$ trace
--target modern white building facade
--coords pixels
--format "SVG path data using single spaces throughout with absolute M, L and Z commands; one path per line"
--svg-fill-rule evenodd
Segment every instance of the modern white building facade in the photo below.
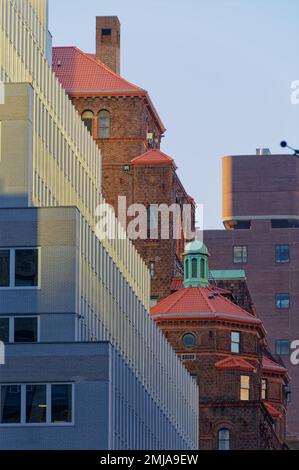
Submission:
M 5 83 L 4 103 L 0 105 L 0 339 L 6 343 L 6 364 L 0 367 L 0 449 L 196 449 L 198 444 L 198 393 L 197 386 L 149 316 L 150 276 L 144 263 L 112 215 L 110 221 L 116 228 L 117 238 L 101 240 L 97 237 L 95 213 L 97 205 L 102 202 L 101 189 L 101 161 L 98 149 L 51 71 L 49 34 L 47 24 L 47 2 L 43 0 L 0 0 L 0 56 L 1 78 Z

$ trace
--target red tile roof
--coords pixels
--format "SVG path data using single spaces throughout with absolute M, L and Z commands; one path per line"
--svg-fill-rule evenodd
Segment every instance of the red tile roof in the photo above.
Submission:
M 218 319 L 259 325 L 263 328 L 263 322 L 253 315 L 249 313 L 220 294 L 211 287 L 190 287 L 179 290 L 160 302 L 151 309 L 151 314 L 155 320 L 187 320 Z
M 174 292 L 174 291 L 178 291 L 184 288 L 184 281 L 183 277 L 179 277 L 181 278 L 173 278 L 170 288 L 170 290 Z
M 174 164 L 174 160 L 170 157 L 159 150 L 157 149 L 150 149 L 150 150 L 143 154 L 132 159 L 131 163 L 135 165 L 145 165 Z
M 93 92 L 121 92 L 134 93 L 138 92 L 145 93 L 144 90 L 128 82 L 115 73 L 93 55 L 85 53 L 76 47 L 53 47 L 53 59 L 52 63 L 53 70 L 63 87 L 68 93 Z
M 266 373 L 267 372 L 282 374 L 286 374 L 287 372 L 287 370 L 281 365 L 268 358 L 267 356 L 263 356 L 263 369 Z
M 224 370 L 232 370 L 230 369 L 245 371 L 252 372 L 256 371 L 256 368 L 251 364 L 244 359 L 243 359 L 239 357 L 231 356 L 219 361 L 215 364 L 216 368 Z
M 92 54 L 85 53 L 78 48 L 72 46 L 70 47 L 53 47 L 53 53 L 52 68 L 62 86 L 68 94 L 79 96 L 97 96 L 108 95 L 124 96 L 131 95 L 136 96 L 140 95 L 144 96 L 149 106 L 149 108 L 162 133 L 166 130 L 146 90 L 143 89 L 131 83 L 119 76 Z
M 269 414 L 274 418 L 280 418 L 282 417 L 282 413 L 281 413 L 273 406 L 269 403 L 268 402 L 264 402 L 264 404 Z

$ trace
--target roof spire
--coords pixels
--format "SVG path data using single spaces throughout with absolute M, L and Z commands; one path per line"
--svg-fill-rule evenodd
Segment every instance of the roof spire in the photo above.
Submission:
M 209 277 L 209 272 L 208 257 L 210 256 L 207 247 L 199 240 L 195 239 L 195 240 L 187 244 L 185 248 L 184 259 L 184 287 L 207 287 L 209 284 L 208 275 Z

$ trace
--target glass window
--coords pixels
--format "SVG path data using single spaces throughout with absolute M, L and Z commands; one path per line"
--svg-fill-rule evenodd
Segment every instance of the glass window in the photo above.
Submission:
M 58 385 L 52 385 L 51 390 L 51 408 L 52 412 L 51 419 L 52 423 L 68 422 L 72 422 L 72 386 L 69 384 L 60 384 Z
M 15 287 L 34 287 L 38 286 L 38 249 L 15 249 Z
M 4 343 L 8 343 L 9 341 L 9 318 L 0 318 L 0 341 L 2 341 Z
M 150 300 L 150 306 L 151 308 L 155 306 L 155 304 L 156 306 L 158 302 L 158 298 L 156 297 L 151 297 Z
M 109 28 L 104 28 L 106 29 L 102 29 L 102 36 L 111 36 L 112 32 L 113 31 Z
M 232 332 L 231 335 L 231 352 L 234 353 L 240 353 L 240 332 Z
M 183 336 L 183 343 L 185 347 L 191 347 L 195 345 L 196 341 L 196 339 L 194 335 L 189 333 Z
M 233 262 L 236 264 L 243 264 L 247 263 L 248 259 L 248 253 L 247 246 L 236 246 L 234 247 L 233 258 Z
M 197 273 L 197 259 L 193 258 L 192 261 L 192 277 L 193 279 L 197 278 L 198 274 Z
M 21 386 L 17 385 L 1 385 L 1 424 L 9 424 L 20 423 L 21 419 Z
M 276 294 L 276 308 L 279 309 L 289 309 L 290 307 L 290 295 L 287 293 L 284 293 L 280 294 Z
M 206 273 L 205 272 L 205 263 L 204 259 L 201 259 L 200 266 L 201 264 L 201 278 L 205 278 Z
M 10 251 L 8 250 L 0 250 L 0 287 L 9 287 L 10 283 Z
M 285 392 L 286 400 L 288 403 L 292 401 L 292 398 L 291 387 L 292 386 L 288 385 L 286 386 L 285 387 Z
M 289 263 L 290 260 L 289 245 L 276 245 L 276 263 Z
M 289 355 L 290 353 L 290 340 L 286 339 L 279 339 L 281 340 L 276 340 L 275 346 L 276 354 L 281 355 Z
M 99 138 L 109 138 L 110 136 L 110 115 L 109 111 L 105 110 L 101 110 L 99 113 L 98 118 L 98 134 Z
M 81 118 L 87 128 L 91 135 L 93 132 L 93 123 L 94 115 L 92 111 L 84 111 L 81 116 Z
M 268 384 L 266 379 L 262 379 L 261 388 L 261 399 L 263 400 L 267 400 L 267 390 L 268 392 L 267 388 Z
M 223 451 L 230 450 L 230 433 L 228 429 L 224 428 L 222 429 L 220 429 L 218 433 L 218 449 Z
M 45 423 L 46 421 L 47 402 L 46 391 L 46 385 L 26 385 L 26 423 Z
M 186 259 L 185 264 L 185 272 L 186 270 L 185 274 L 185 277 L 188 278 L 189 278 L 189 259 Z
M 242 375 L 240 379 L 240 397 L 241 401 L 248 401 L 250 398 L 250 377 L 248 376 Z
M 37 339 L 38 333 L 38 322 L 37 318 L 27 318 L 23 317 L 21 318 L 15 317 L 14 322 L 14 342 L 19 343 L 32 343 L 37 342 L 38 338 Z

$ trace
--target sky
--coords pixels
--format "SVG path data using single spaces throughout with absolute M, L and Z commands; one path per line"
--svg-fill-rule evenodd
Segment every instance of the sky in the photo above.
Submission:
M 204 225 L 206 229 L 222 229 L 221 173 L 222 157 L 226 155 L 252 155 L 261 147 L 270 148 L 272 153 L 284 153 L 279 146 L 281 140 L 287 140 L 290 145 L 299 148 L 299 106 L 291 103 L 291 83 L 299 78 L 299 0 L 54 0 L 50 0 L 50 29 L 53 36 L 53 45 L 77 46 L 86 52 L 95 52 L 95 17 L 103 15 L 117 15 L 122 25 L 121 38 L 121 76 L 143 88 L 147 89 L 167 129 L 161 150 L 174 158 L 178 167 L 178 173 L 188 193 L 193 196 L 197 203 L 204 205 Z

